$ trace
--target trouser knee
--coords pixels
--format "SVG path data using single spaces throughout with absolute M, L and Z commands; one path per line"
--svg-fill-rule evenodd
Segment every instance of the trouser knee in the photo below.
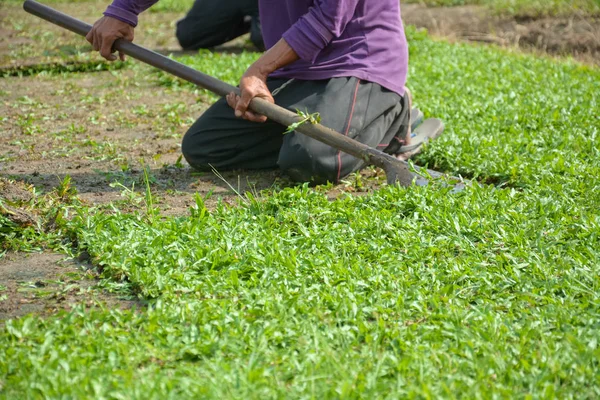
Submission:
M 192 168 L 201 170 L 208 166 L 204 156 L 201 151 L 202 147 L 198 144 L 197 138 L 195 138 L 192 132 L 188 130 L 182 139 L 181 150 L 183 156 Z
M 333 158 L 328 159 L 316 157 L 308 153 L 302 154 L 280 154 L 278 165 L 282 172 L 296 182 L 309 182 L 315 184 L 324 184 L 328 182 L 337 183 L 337 169 Z M 282 153 L 284 152 L 282 148 Z
M 195 24 L 193 21 L 187 21 L 183 20 L 178 23 L 176 30 L 176 36 L 179 43 L 183 50 L 195 50 L 214 47 L 224 42 L 220 37 L 215 37 L 214 32 L 199 30 L 190 24 Z
M 181 26 L 181 22 L 178 22 L 176 26 L 176 30 L 175 34 L 178 41 L 181 47 L 181 48 L 185 50 L 188 46 L 186 45 L 188 45 L 185 34 L 183 33 L 183 29 Z
M 191 167 L 200 171 L 211 171 L 214 166 L 220 166 L 229 159 L 235 156 L 235 150 L 231 148 L 220 146 L 216 143 L 212 142 L 210 132 L 203 130 L 194 124 L 186 133 L 182 139 L 181 150 L 183 156 Z
M 192 48 L 197 42 L 197 35 L 191 33 L 191 28 L 188 21 L 185 19 L 177 22 L 176 29 L 176 37 L 182 49 L 187 50 L 193 50 Z

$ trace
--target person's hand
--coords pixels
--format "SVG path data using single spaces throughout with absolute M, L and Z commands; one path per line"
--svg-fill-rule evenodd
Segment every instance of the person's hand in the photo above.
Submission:
M 265 122 L 268 118 L 263 115 L 255 113 L 248 109 L 251 100 L 256 97 L 261 98 L 274 104 L 274 100 L 266 84 L 266 76 L 259 73 L 257 69 L 250 67 L 241 78 L 240 83 L 240 91 L 241 95 L 239 96 L 232 92 L 226 98 L 228 105 L 234 109 L 236 117 L 240 117 L 253 122 Z
M 90 31 L 86 36 L 87 41 L 91 43 L 95 51 L 100 51 L 100 54 L 106 59 L 110 61 L 114 61 L 117 59 L 116 55 L 112 54 L 112 47 L 115 41 L 116 40 L 121 38 L 132 42 L 134 38 L 134 29 L 131 25 L 111 17 L 104 16 L 95 23 Z M 123 62 L 125 59 L 125 54 L 119 52 L 119 57 Z

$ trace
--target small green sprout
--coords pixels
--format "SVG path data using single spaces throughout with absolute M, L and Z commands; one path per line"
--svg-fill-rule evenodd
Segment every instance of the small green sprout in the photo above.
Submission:
M 284 133 L 285 135 L 294 131 L 302 125 L 308 122 L 312 124 L 318 124 L 321 120 L 321 115 L 317 112 L 311 114 L 306 111 L 296 110 L 296 112 L 302 119 L 288 126 Z

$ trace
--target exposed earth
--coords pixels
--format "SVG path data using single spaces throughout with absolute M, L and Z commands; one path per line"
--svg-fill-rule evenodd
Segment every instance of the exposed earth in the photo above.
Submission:
M 135 307 L 140 308 L 144 306 L 142 302 L 134 299 L 104 292 L 94 288 L 96 276 L 94 268 L 83 262 L 67 258 L 59 253 L 11 253 L 5 256 L 0 263 L 0 326 L 7 319 L 21 316 L 34 312 L 40 314 L 54 313 L 60 310 L 70 310 L 76 306 L 92 307 L 97 306 L 126 309 Z
M 210 105 L 211 99 L 199 91 L 160 85 L 149 67 L 138 65 L 121 69 L 94 71 L 107 68 L 82 38 L 25 13 L 17 3 L 1 3 L 0 8 L 0 156 L 0 177 L 33 185 L 38 192 L 47 192 L 56 187 L 68 175 L 81 200 L 91 205 L 113 204 L 124 209 L 143 207 L 142 197 L 147 182 L 155 199 L 164 215 L 186 215 L 196 193 L 208 198 L 206 202 L 209 207 L 220 201 L 234 204 L 242 193 L 250 191 L 257 195 L 264 189 L 274 190 L 290 184 L 278 171 L 205 173 L 195 173 L 180 157 L 180 141 L 187 128 Z M 520 20 L 492 15 L 482 7 L 429 8 L 412 4 L 403 6 L 403 16 L 406 23 L 427 29 L 432 35 L 457 40 L 474 41 L 562 56 L 567 55 L 584 62 L 600 65 L 600 19 L 582 17 L 531 19 Z M 91 306 L 99 302 L 110 306 L 131 307 L 137 303 L 95 288 L 98 271 L 83 261 L 65 259 L 64 254 L 44 253 L 10 253 L 0 256 L 0 321 L 30 313 L 48 313 L 78 305 Z M 170 13 L 148 13 L 136 33 L 136 42 L 164 53 L 179 51 L 174 36 L 174 22 L 182 15 Z M 368 169 L 337 186 L 324 188 L 332 198 L 343 192 L 369 192 L 384 182 L 383 172 Z M 77 9 L 61 4 L 54 6 L 90 23 L 100 14 L 106 2 L 79 3 Z M 29 192 L 5 187 L 0 193 L 0 201 L 25 202 Z M 218 51 L 235 51 L 247 45 L 245 40 L 238 41 Z M 27 224 L 28 213 L 22 216 Z
M 561 56 L 570 56 L 580 61 L 600 65 L 600 19 L 576 14 L 569 17 L 552 17 L 538 18 L 524 17 L 518 18 L 494 15 L 487 8 L 480 6 L 430 7 L 414 4 L 402 5 L 403 18 L 406 23 L 427 29 L 430 34 L 456 41 L 466 41 L 488 43 L 522 50 Z

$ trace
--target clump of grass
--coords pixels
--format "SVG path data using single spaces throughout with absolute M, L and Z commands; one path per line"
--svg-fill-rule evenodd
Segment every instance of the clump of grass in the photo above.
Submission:
M 149 9 L 150 12 L 167 12 L 184 13 L 190 10 L 195 0 L 162 0 Z
M 45 194 L 40 194 L 32 187 L 10 180 L 0 179 L 0 260 L 9 251 L 40 251 L 46 248 L 59 249 L 64 251 L 68 249 L 70 239 L 70 235 L 64 228 L 64 223 L 69 217 L 70 211 L 79 204 L 76 188 L 72 185 L 70 176 L 66 176 L 63 180 L 58 182 L 55 189 Z M 19 198 L 15 199 L 3 196 L 9 186 L 20 188 L 21 192 L 26 194 L 28 198 Z
M 4 77 L 4 78 L 12 76 L 28 76 L 42 74 L 51 75 L 78 72 L 89 72 L 110 71 L 119 70 L 128 65 L 128 62 L 123 62 L 119 61 L 110 63 L 103 61 L 85 61 L 81 62 L 77 61 L 66 61 L 64 62 L 56 62 L 39 64 L 10 66 L 0 69 L 0 76 Z

